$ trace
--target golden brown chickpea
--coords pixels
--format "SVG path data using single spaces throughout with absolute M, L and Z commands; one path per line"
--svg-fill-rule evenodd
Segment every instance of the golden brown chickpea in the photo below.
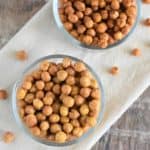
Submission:
M 66 22 L 67 19 L 65 15 L 63 14 L 61 14 L 59 15 L 61 20 L 63 23 Z
M 30 114 L 26 116 L 25 116 L 24 120 L 26 124 L 28 127 L 32 127 L 36 125 L 37 123 L 37 119 L 35 115 L 31 114 Z
M 88 35 L 84 35 L 86 36 L 83 36 L 82 42 L 86 44 L 86 45 L 90 45 L 93 41 L 93 40 L 92 36 Z
M 63 130 L 67 133 L 71 133 L 71 132 L 73 129 L 73 127 L 71 123 L 65 123 L 63 126 Z
M 75 1 L 74 3 L 74 7 L 79 11 L 85 11 L 85 3 L 80 1 Z
M 85 8 L 84 14 L 87 16 L 88 16 L 92 14 L 92 9 L 90 7 L 86 7 L 88 8 Z
M 60 8 L 58 9 L 59 13 L 60 14 L 64 14 L 64 8 Z
M 110 11 L 109 15 L 110 19 L 117 19 L 119 16 L 119 12 L 115 10 L 111 10 L 113 11 Z
M 134 17 L 129 16 L 127 20 L 127 22 L 129 25 L 133 25 L 135 21 Z
M 120 4 L 118 0 L 112 0 L 111 4 L 111 8 L 115 10 L 119 9 L 120 8 Z
M 35 109 L 40 110 L 41 110 L 43 106 L 43 102 L 39 99 L 34 99 L 33 101 L 33 105 Z
M 96 111 L 94 110 L 98 111 L 100 103 L 98 99 L 93 99 L 93 100 L 89 102 L 89 107 L 91 111 Z
M 79 20 L 77 15 L 73 14 L 69 14 L 68 16 L 68 20 L 72 23 L 77 23 L 78 21 Z
M 44 90 L 46 91 L 50 91 L 52 88 L 54 84 L 53 82 L 47 82 L 45 85 Z
M 40 69 L 43 71 L 47 71 L 48 69 L 50 64 L 48 60 L 46 60 L 40 63 Z
M 34 114 L 35 112 L 35 110 L 33 106 L 32 105 L 28 105 L 24 108 L 26 109 L 24 110 L 26 114 Z
M 75 128 L 73 130 L 73 135 L 78 136 L 76 137 L 81 137 L 83 134 L 83 129 L 79 127 Z
M 33 78 L 37 80 L 39 80 L 41 77 L 41 71 L 39 70 L 35 70 L 37 71 L 33 71 L 32 74 Z
M 79 25 L 77 28 L 77 32 L 80 34 L 82 34 L 86 31 L 86 27 L 83 25 Z
M 134 17 L 136 16 L 136 11 L 137 11 L 135 6 L 131 6 L 127 8 L 126 11 L 127 16 Z
M 17 57 L 15 58 L 21 61 L 24 61 L 28 59 L 28 53 L 24 50 L 19 50 L 21 51 L 17 51 L 15 55 Z
M 74 99 L 75 99 L 75 103 L 78 107 L 79 106 L 83 104 L 85 100 L 82 96 L 78 95 L 76 95 Z
M 36 92 L 36 96 L 35 97 L 39 99 L 42 99 L 44 96 L 44 92 L 40 90 L 41 91 L 38 91 Z
M 91 88 L 98 88 L 98 83 L 95 79 L 91 79 L 91 85 L 90 83 Z
M 25 98 L 26 94 L 26 90 L 21 88 L 17 90 L 17 95 L 16 96 L 18 100 L 21 100 Z
M 70 122 L 73 126 L 74 127 L 80 127 L 80 124 L 78 120 L 76 119 L 71 120 Z
M 50 130 L 51 133 L 56 133 L 61 131 L 62 129 L 61 130 L 61 125 L 56 123 L 52 124 L 51 123 Z
M 34 85 L 33 84 L 30 90 L 31 93 L 35 93 L 37 90 L 36 86 Z
M 36 87 L 38 90 L 42 90 L 44 88 L 45 84 L 42 80 L 38 80 L 40 81 L 36 81 L 36 84 L 35 82 Z
M 66 78 L 66 83 L 69 85 L 74 85 L 76 81 L 75 82 L 75 77 L 71 76 L 68 76 L 67 80 Z
M 86 120 L 87 124 L 92 127 L 96 125 L 96 121 L 97 122 L 95 117 L 87 117 Z
M 92 16 L 93 19 L 95 23 L 99 23 L 100 22 L 102 18 L 100 13 L 96 12 L 97 13 L 93 13 Z
M 25 112 L 23 108 L 19 108 L 19 115 L 23 118 L 25 114 Z
M 62 94 L 67 95 L 69 95 L 71 92 L 71 88 L 72 90 L 71 86 L 66 84 L 67 85 L 63 84 L 65 85 L 62 85 L 61 90 Z
M 91 93 L 91 96 L 96 99 L 99 99 L 100 97 L 100 90 L 98 89 L 93 89 Z
M 63 59 L 62 64 L 63 67 L 66 68 L 70 66 L 72 61 L 71 60 L 71 59 L 67 57 Z
M 109 41 L 105 40 L 102 39 L 98 41 L 98 46 L 102 48 L 106 48 L 108 46 L 108 42 Z
M 103 0 L 99 0 L 99 6 L 100 8 L 104 8 L 106 6 L 106 2 Z
M 61 117 L 57 114 L 53 114 L 49 116 L 49 120 L 51 123 L 55 123 L 59 122 L 60 118 Z
M 92 28 L 94 25 L 94 24 L 93 20 L 89 17 L 84 17 L 84 23 L 87 29 L 88 28 Z
M 53 77 L 52 82 L 53 80 L 53 83 L 59 84 L 61 82 L 57 77 Z
M 55 102 L 52 104 L 53 112 L 55 113 L 59 113 L 60 105 L 60 103 L 59 102 Z
M 50 66 L 48 72 L 53 76 L 57 73 L 58 69 L 56 65 L 54 64 Z
M 73 76 L 75 75 L 75 71 L 72 67 L 68 67 L 66 70 L 68 74 L 68 75 Z
M 87 77 L 91 79 L 92 77 L 92 75 L 90 71 L 89 70 L 85 70 L 81 72 L 81 77 Z
M 123 0 L 122 2 L 125 7 L 130 7 L 132 5 L 134 1 L 130 0 Z
M 79 11 L 77 11 L 76 14 L 80 20 L 81 19 L 85 16 L 84 15 L 83 12 Z
M 121 28 L 123 28 L 126 24 L 126 20 L 120 18 L 118 19 L 117 20 L 116 24 Z
M 51 105 L 53 102 L 53 98 L 50 96 L 46 96 L 45 98 L 44 96 L 43 103 L 46 105 Z
M 78 95 L 79 91 L 79 87 L 77 86 L 72 86 L 71 96 L 73 96 Z
M 43 139 L 46 139 L 47 135 L 47 131 L 41 130 L 41 133 L 39 137 Z
M 86 35 L 89 35 L 93 37 L 96 35 L 96 31 L 93 29 L 88 29 L 86 33 L 88 34 Z
M 71 30 L 70 33 L 73 37 L 77 38 L 78 36 L 78 34 L 76 30 L 74 29 L 75 30 Z
M 30 104 L 32 103 L 35 96 L 33 95 L 35 94 L 29 93 L 25 96 L 25 100 L 24 98 L 25 102 L 26 102 Z
M 69 113 L 69 118 L 71 119 L 75 119 L 79 118 L 80 114 L 76 109 L 71 109 L 71 111 Z
M 79 119 L 81 126 L 83 127 L 88 124 L 86 122 L 87 116 L 81 116 Z
M 50 81 L 51 79 L 51 78 L 50 74 L 46 71 L 45 71 L 41 73 L 41 79 L 46 82 Z
M 99 35 L 100 40 L 104 41 L 108 41 L 109 37 L 109 34 L 105 33 L 103 33 Z
M 85 63 L 80 62 L 76 62 L 74 65 L 74 67 L 75 71 L 80 72 L 84 71 L 85 69 L 86 71 L 86 68 L 84 64 Z
M 57 77 L 59 81 L 63 81 L 67 78 L 68 74 L 66 71 L 62 70 L 61 70 L 57 72 Z
M 124 37 L 123 36 L 122 32 L 119 31 L 115 33 L 114 32 L 114 36 L 115 40 L 120 40 Z
M 50 91 L 46 93 L 45 96 L 46 97 L 52 97 L 50 98 L 55 99 L 55 96 L 53 92 Z
M 90 78 L 89 78 L 85 76 L 84 76 L 80 78 L 80 83 L 81 87 L 89 87 L 91 83 L 91 82 Z
M 98 24 L 96 28 L 96 29 L 98 33 L 102 33 L 106 32 L 107 28 L 107 25 L 103 22 L 99 24 Z
M 101 16 L 103 20 L 104 20 L 108 19 L 108 15 L 109 17 L 108 12 L 107 10 L 102 10 L 101 12 Z
M 141 50 L 137 48 L 136 48 L 132 50 L 131 54 L 135 56 L 141 56 Z
M 66 29 L 69 31 L 73 29 L 73 24 L 70 22 L 66 22 L 63 24 L 65 28 Z
M 41 132 L 39 128 L 40 127 L 35 126 L 35 127 L 30 128 L 31 133 L 36 136 L 40 136 Z
M 42 113 L 46 116 L 47 116 L 51 115 L 53 111 L 51 106 L 44 106 L 43 111 L 42 109 Z
M 73 14 L 75 11 L 72 6 L 67 6 L 65 9 L 65 13 L 68 15 L 69 14 Z
M 4 133 L 2 137 L 2 140 L 6 143 L 8 144 L 13 142 L 15 140 L 15 136 L 12 132 L 8 131 Z
M 19 108 L 22 108 L 26 106 L 26 105 L 25 101 L 21 100 L 22 101 L 17 101 L 17 104 Z
M 145 24 L 143 25 L 150 26 L 150 18 L 146 18 L 148 19 L 145 19 L 143 23 Z
M 80 91 L 80 95 L 85 98 L 89 97 L 91 92 L 91 89 L 89 88 L 81 88 Z
M 46 138 L 50 141 L 54 141 L 55 140 L 55 136 L 52 134 L 50 135 Z
M 35 79 L 31 76 L 33 75 L 26 75 L 25 79 L 23 80 L 26 81 L 31 82 L 31 84 L 34 80 Z
M 117 75 L 119 72 L 119 68 L 117 66 L 113 66 L 110 70 L 110 73 L 113 75 Z
M 68 123 L 69 122 L 69 118 L 65 116 L 63 116 L 60 118 L 60 122 L 64 124 L 64 123 Z
M 126 13 L 122 12 L 119 14 L 119 18 L 126 20 L 127 18 L 127 17 Z
M 67 137 L 67 136 L 64 132 L 60 131 L 61 132 L 57 132 L 55 136 L 55 141 L 59 143 L 64 143 L 66 141 Z
M 114 20 L 110 19 L 108 21 L 107 19 L 107 24 L 108 28 L 113 28 L 114 26 Z
M 47 131 L 49 128 L 49 122 L 47 121 L 42 121 L 40 124 L 40 129 L 43 131 Z
M 84 116 L 88 114 L 89 112 L 89 108 L 87 104 L 82 104 L 80 107 L 80 114 Z
M 63 100 L 63 104 L 67 107 L 72 107 L 74 104 L 74 99 L 70 96 L 64 96 L 62 102 Z
M 46 120 L 46 116 L 42 113 L 41 112 L 37 113 L 36 117 L 38 121 L 42 121 Z
M 22 85 L 22 87 L 26 90 L 30 90 L 32 86 L 32 83 L 28 81 L 24 81 Z
M 52 92 L 53 90 L 54 94 L 58 94 L 56 95 L 60 94 L 60 85 L 59 84 L 55 84 L 52 89 Z
M 99 6 L 99 0 L 92 0 L 91 2 L 91 6 Z
M 60 108 L 60 115 L 63 116 L 67 116 L 69 111 L 68 107 L 62 105 Z

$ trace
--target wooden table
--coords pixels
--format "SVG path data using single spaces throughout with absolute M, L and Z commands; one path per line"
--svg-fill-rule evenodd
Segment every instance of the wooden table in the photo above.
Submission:
M 92 149 L 93 150 L 150 150 L 150 88 L 144 92 L 144 93 L 137 101 L 113 126 L 95 145 Z M 45 3 L 45 1 L 43 0 L 0 0 L 0 47 L 1 47 L 6 44 L 9 39 L 34 15 Z

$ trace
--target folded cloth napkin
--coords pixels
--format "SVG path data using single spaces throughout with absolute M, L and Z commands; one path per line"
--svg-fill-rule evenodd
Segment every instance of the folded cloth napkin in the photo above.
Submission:
M 0 88 L 7 88 L 12 92 L 12 87 L 14 83 L 18 78 L 25 68 L 29 65 L 34 61 L 40 57 L 52 54 L 66 54 L 74 56 L 80 58 L 91 66 L 101 79 L 104 89 L 105 93 L 106 107 L 103 119 L 101 124 L 84 140 L 77 144 L 67 147 L 58 147 L 46 146 L 38 143 L 31 139 L 19 129 L 14 119 L 11 108 L 11 95 L 8 101 L 0 102 L 0 119 L 1 120 L 0 127 L 1 130 L 9 130 L 14 131 L 16 135 L 16 139 L 14 143 L 7 145 L 0 141 L 0 149 L 3 150 L 23 150 L 51 150 L 60 149 L 71 150 L 90 149 L 103 134 L 110 128 L 113 123 L 119 119 L 124 112 L 125 112 L 150 84 L 150 35 L 150 29 L 139 24 L 133 34 L 124 42 L 120 45 L 109 50 L 99 51 L 88 51 L 84 49 L 76 47 L 66 40 L 62 34 L 57 28 L 52 14 L 52 3 L 51 1 L 43 7 L 20 31 L 16 34 L 0 52 Z M 15 50 L 19 50 L 24 49 L 28 51 L 29 55 L 29 60 L 25 62 L 19 62 L 14 59 L 13 54 Z M 113 66 L 114 64 L 120 68 L 120 72 L 117 76 L 113 76 L 108 73 L 108 69 Z M 142 56 L 138 57 L 135 57 L 130 54 L 131 50 L 136 47 L 140 48 L 142 52 Z M 142 19 L 147 16 L 150 12 L 150 8 L 144 5 L 142 7 Z

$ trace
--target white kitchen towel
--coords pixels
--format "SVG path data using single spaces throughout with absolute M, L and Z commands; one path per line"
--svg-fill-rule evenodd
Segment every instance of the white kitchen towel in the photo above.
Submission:
M 126 41 L 119 46 L 113 48 L 102 52 L 100 51 L 88 51 L 84 49 L 76 47 L 69 42 L 62 34 L 57 28 L 53 17 L 52 10 L 52 3 L 51 1 L 43 7 L 7 44 L 0 52 L 0 88 L 8 88 L 11 94 L 13 84 L 18 78 L 19 76 L 27 66 L 40 57 L 52 54 L 66 54 L 74 56 L 80 58 L 91 66 L 101 79 L 104 89 L 105 93 L 106 107 L 105 113 L 101 124 L 95 129 L 93 133 L 89 135 L 86 139 L 77 144 L 67 147 L 49 147 L 38 143 L 34 141 L 27 136 L 20 130 L 15 122 L 12 112 L 11 107 L 11 96 L 8 101 L 0 101 L 0 130 L 9 130 L 15 132 L 16 136 L 16 139 L 14 143 L 7 145 L 0 141 L 0 150 L 53 150 L 57 149 L 82 150 L 82 149 L 86 150 L 91 148 L 96 142 L 121 116 L 133 103 L 143 92 L 150 84 L 150 28 L 143 26 L 139 23 L 134 32 Z M 13 55 L 15 51 L 20 49 L 24 49 L 28 51 L 29 55 L 29 60 L 25 62 L 16 61 Z M 113 76 L 108 73 L 108 69 L 113 66 L 114 64 L 120 68 L 120 72 L 118 76 Z M 143 5 L 142 10 L 141 19 L 149 17 L 150 11 L 149 6 Z M 130 54 L 131 50 L 136 47 L 140 48 L 142 52 L 142 56 L 138 57 L 135 57 Z

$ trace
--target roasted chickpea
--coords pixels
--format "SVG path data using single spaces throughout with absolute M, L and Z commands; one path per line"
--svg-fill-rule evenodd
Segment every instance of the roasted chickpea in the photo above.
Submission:
M 107 25 L 106 24 L 102 22 L 103 23 L 98 24 L 96 28 L 97 32 L 100 33 L 104 33 L 107 29 Z
M 79 91 L 79 87 L 77 86 L 72 86 L 71 96 L 73 96 L 78 95 Z
M 42 80 L 38 80 L 40 81 L 36 81 L 36 84 L 35 82 L 36 87 L 38 90 L 42 90 L 44 88 L 45 84 Z
M 35 127 L 30 128 L 31 133 L 36 136 L 40 136 L 41 132 L 39 127 L 35 126 Z
M 80 34 L 82 34 L 86 31 L 86 27 L 83 25 L 79 25 L 77 28 L 77 32 Z
M 87 104 L 82 104 L 80 107 L 80 114 L 84 116 L 88 114 L 89 112 L 89 108 Z
M 93 99 L 93 100 L 89 102 L 89 106 L 90 110 L 95 111 L 95 110 L 98 111 L 100 103 L 99 100 L 95 99 Z
M 48 72 L 51 73 L 49 74 L 53 76 L 57 73 L 58 69 L 56 65 L 54 63 L 52 66 L 51 64 L 48 70 Z
M 52 133 L 56 133 L 61 131 L 61 125 L 56 123 L 52 124 L 50 126 L 50 132 Z
M 47 82 L 45 85 L 44 90 L 46 91 L 50 91 L 52 88 L 54 84 L 53 82 Z
M 55 94 L 59 95 L 61 90 L 61 88 L 59 84 L 55 84 L 52 89 L 52 90 L 54 93 Z
M 89 35 L 87 35 L 83 36 L 83 40 L 82 38 L 83 43 L 88 44 L 86 45 L 90 45 L 93 41 L 93 38 Z
M 69 14 L 68 16 L 68 20 L 72 23 L 77 23 L 78 21 L 79 20 L 77 15 L 73 14 Z
M 75 82 L 75 77 L 71 76 L 68 76 L 67 80 L 66 78 L 66 83 L 69 85 L 74 85 L 76 81 Z
M 12 132 L 8 131 L 4 133 L 2 137 L 2 139 L 5 143 L 9 143 L 8 144 L 13 142 L 15 140 L 15 136 Z
M 75 109 L 71 109 L 71 111 L 69 113 L 69 118 L 73 119 L 77 119 L 80 115 L 80 113 Z
M 92 28 L 94 25 L 94 24 L 93 20 L 89 17 L 84 17 L 84 23 L 87 29 L 88 28 Z
M 75 15 L 77 15 L 79 19 L 82 19 L 84 16 L 83 12 L 79 11 L 75 13 L 77 14 Z
M 65 116 L 63 116 L 60 118 L 60 122 L 64 124 L 64 123 L 68 123 L 69 122 L 69 118 Z
M 50 81 L 51 79 L 51 77 L 49 73 L 45 71 L 46 72 L 42 72 L 41 75 L 41 79 L 46 82 Z
M 34 85 L 33 84 L 30 90 L 31 93 L 35 93 L 37 90 L 36 86 Z
M 24 84 L 23 82 L 22 87 L 26 90 L 30 90 L 32 86 L 32 83 L 28 81 L 24 81 Z
M 80 127 L 80 124 L 78 120 L 76 119 L 71 120 L 70 122 L 73 126 L 74 127 Z
M 81 88 L 80 91 L 80 95 L 84 97 L 85 98 L 89 97 L 91 92 L 91 89 L 89 88 Z
M 98 89 L 93 89 L 91 93 L 91 96 L 96 99 L 99 99 L 100 97 L 100 90 Z
M 71 86 L 66 84 L 67 85 L 62 85 L 61 90 L 62 94 L 67 95 L 69 95 L 71 92 L 71 88 L 72 90 Z
M 75 71 L 80 72 L 84 71 L 85 69 L 86 71 L 86 68 L 84 64 L 85 63 L 80 62 L 76 62 L 74 65 L 74 67 Z
M 136 11 L 137 11 L 135 6 L 131 6 L 126 9 L 126 14 L 131 17 L 135 17 L 136 15 Z
M 35 115 L 31 114 L 30 114 L 26 116 L 25 115 L 24 121 L 25 119 L 25 122 L 28 127 L 32 127 L 36 125 L 37 123 L 37 119 Z
M 59 81 L 63 81 L 67 78 L 68 74 L 66 71 L 62 70 L 61 70 L 57 72 L 57 77 Z
M 62 105 L 60 108 L 60 115 L 63 116 L 67 116 L 69 111 L 68 108 L 68 107 Z
M 93 29 L 88 29 L 86 33 L 87 33 L 87 35 L 94 37 L 96 35 L 96 31 Z
M 75 103 L 78 107 L 79 106 L 83 104 L 85 100 L 82 96 L 78 95 L 76 95 L 74 99 L 75 99 Z
M 87 16 L 88 16 L 92 14 L 92 9 L 90 7 L 86 7 L 88 8 L 85 8 L 84 14 Z
M 36 117 L 38 121 L 42 121 L 46 120 L 46 116 L 42 113 L 41 112 L 37 113 Z
M 52 104 L 53 112 L 55 113 L 59 113 L 60 105 L 60 103 L 58 102 L 56 102 Z
M 120 4 L 118 0 L 112 0 L 111 4 L 111 8 L 115 10 L 119 9 L 120 8 Z
M 34 98 L 35 98 L 34 94 L 30 93 L 29 93 L 25 96 L 25 100 L 24 98 L 25 102 L 26 102 L 30 104 L 32 103 Z
M 65 22 L 64 25 L 65 29 L 69 30 L 69 31 L 73 29 L 73 24 L 70 22 Z
M 71 133 L 71 132 L 73 129 L 73 127 L 71 123 L 65 123 L 63 126 L 63 130 L 67 133 Z
M 119 31 L 115 33 L 114 36 L 115 40 L 121 40 L 123 36 L 122 32 Z
M 49 122 L 47 121 L 42 121 L 40 124 L 40 129 L 43 131 L 47 131 L 49 128 Z
M 36 94 L 36 98 L 41 99 L 44 97 L 44 92 L 40 90 L 41 91 L 37 91 Z
M 73 129 L 73 135 L 78 136 L 76 137 L 81 137 L 83 134 L 83 129 L 79 127 L 77 127 Z
M 57 132 L 55 136 L 55 138 L 56 142 L 60 143 L 64 143 L 66 141 L 67 137 L 67 135 L 62 131 L 58 132 Z
M 26 94 L 26 90 L 21 88 L 17 90 L 17 95 L 16 95 L 18 100 L 21 100 L 25 98 Z
M 28 114 L 34 114 L 35 112 L 35 110 L 33 106 L 31 105 L 27 105 L 25 108 L 25 113 Z
M 33 101 L 33 105 L 35 109 L 40 110 L 41 110 L 43 106 L 43 102 L 39 99 L 34 99 Z
M 70 96 L 64 96 L 62 102 L 63 100 L 63 104 L 67 107 L 72 107 L 74 104 L 74 99 Z
M 108 18 L 109 15 L 107 10 L 102 10 L 101 12 L 101 16 L 103 20 L 109 19 Z
M 50 65 L 48 60 L 46 60 L 40 63 L 40 69 L 43 71 L 47 71 L 49 67 L 49 65 Z
M 32 72 L 32 75 L 35 80 L 40 80 L 41 78 L 41 70 L 36 70 Z
M 69 14 L 73 14 L 75 11 L 72 6 L 67 6 L 65 9 L 65 13 L 68 15 Z
M 95 117 L 87 117 L 86 120 L 87 124 L 92 127 L 96 125 L 96 121 L 97 122 Z
M 53 98 L 50 96 L 46 96 L 45 98 L 44 96 L 43 103 L 46 105 L 51 105 L 53 102 Z
M 52 110 L 53 111 L 51 106 L 44 106 L 42 112 L 45 116 L 48 116 L 52 114 Z
M 85 76 L 84 78 L 84 76 L 80 78 L 80 85 L 83 87 L 89 87 L 91 83 L 91 82 L 90 78 L 89 78 Z
M 17 51 L 15 55 L 16 55 L 16 59 L 21 60 L 19 61 L 24 61 L 28 59 L 28 53 L 24 50 L 19 50 L 21 51 Z
M 59 122 L 60 118 L 61 117 L 57 114 L 53 114 L 49 116 L 49 120 L 51 123 L 55 123 Z

